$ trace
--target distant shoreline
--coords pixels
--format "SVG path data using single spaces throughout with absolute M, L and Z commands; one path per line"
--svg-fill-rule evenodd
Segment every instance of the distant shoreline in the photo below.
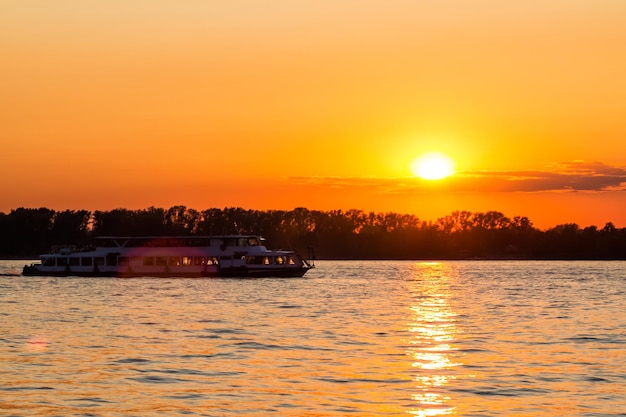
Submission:
M 265 237 L 268 248 L 293 250 L 306 255 L 312 247 L 318 260 L 611 260 L 626 260 L 626 228 L 617 228 L 611 221 L 602 227 L 591 226 L 582 228 L 574 223 L 561 224 L 547 230 L 540 230 L 525 216 L 508 217 L 498 211 L 478 212 L 456 211 L 434 222 L 420 220 L 417 216 L 408 214 L 367 212 L 360 210 L 311 210 L 301 207 L 290 210 L 252 210 L 235 207 L 220 209 L 214 208 L 200 211 L 182 206 L 175 206 L 168 209 L 152 207 L 139 210 L 116 209 L 109 211 L 66 210 L 59 212 L 45 208 L 12 210 L 9 214 L 0 213 L 0 259 L 33 259 L 48 252 L 52 246 L 60 244 L 91 245 L 98 236 L 217 236 L 232 234 L 253 234 Z
M 546 258 L 502 257 L 463 258 L 462 257 L 448 258 L 318 258 L 313 261 L 370 261 L 374 262 L 379 261 L 397 261 L 420 262 L 468 261 L 548 261 L 626 261 L 626 258 L 593 258 L 589 257 L 571 258 L 559 257 L 561 258 Z M 34 256 L 32 257 L 22 257 L 18 258 L 12 257 L 0 257 L 0 261 L 37 261 L 39 256 Z

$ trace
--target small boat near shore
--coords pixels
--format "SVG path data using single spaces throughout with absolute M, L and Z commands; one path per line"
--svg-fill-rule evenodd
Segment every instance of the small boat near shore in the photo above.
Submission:
M 292 250 L 268 250 L 263 243 L 264 239 L 256 235 L 225 235 L 221 236 L 166 236 L 120 237 L 113 236 L 96 238 L 96 246 L 85 248 L 67 245 L 53 247 L 50 253 L 41 255 L 40 262 L 24 266 L 22 274 L 28 276 L 140 277 L 158 277 L 163 278 L 180 277 L 301 277 L 315 265 L 308 261 Z

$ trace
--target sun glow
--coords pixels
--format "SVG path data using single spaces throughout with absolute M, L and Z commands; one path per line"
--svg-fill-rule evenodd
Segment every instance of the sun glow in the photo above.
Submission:
M 411 165 L 411 170 L 414 175 L 423 179 L 430 180 L 437 180 L 442 179 L 451 175 L 454 173 L 454 162 L 447 156 L 440 153 L 433 152 L 422 155 L 414 160 Z

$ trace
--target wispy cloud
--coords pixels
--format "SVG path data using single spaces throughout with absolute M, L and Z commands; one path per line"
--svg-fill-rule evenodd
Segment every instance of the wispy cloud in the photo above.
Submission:
M 626 167 L 608 165 L 600 162 L 574 161 L 554 164 L 543 170 L 509 171 L 470 171 L 460 172 L 445 180 L 432 182 L 415 178 L 334 177 L 288 177 L 287 180 L 292 183 L 317 187 L 344 188 L 366 188 L 379 193 L 400 193 L 419 192 L 437 190 L 459 192 L 545 192 L 584 191 L 589 192 L 612 191 L 626 191 Z

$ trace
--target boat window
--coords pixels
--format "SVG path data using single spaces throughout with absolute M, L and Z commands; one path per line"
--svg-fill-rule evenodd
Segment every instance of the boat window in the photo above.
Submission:
M 169 257 L 169 265 L 172 266 L 180 266 L 181 264 L 180 258 L 178 257 Z
M 109 266 L 116 266 L 117 264 L 117 258 L 118 258 L 117 254 L 111 253 L 106 255 L 106 264 Z
M 281 265 L 285 263 L 285 260 L 283 256 L 277 256 L 275 259 L 275 263 L 279 265 Z
M 248 238 L 248 245 L 251 246 L 256 246 L 260 243 L 258 243 L 258 239 L 255 237 L 251 238 Z
M 202 256 L 197 256 L 195 257 L 194 258 L 194 265 L 205 265 L 206 262 L 206 258 Z
M 57 258 L 57 266 L 67 266 L 67 258 L 65 257 L 61 257 Z
M 80 258 L 76 257 L 70 257 L 69 260 L 69 265 L 72 266 L 79 266 L 80 260 Z
M 192 265 L 193 258 L 188 256 L 183 256 L 181 260 L 182 265 Z
M 121 266 L 127 266 L 129 263 L 129 258 L 125 256 L 120 256 L 118 259 L 118 265 Z
M 142 261 L 142 257 L 138 256 L 131 256 L 130 258 L 130 262 L 134 264 L 141 263 Z
M 167 257 L 163 256 L 157 256 L 156 259 L 156 265 L 159 266 L 166 266 L 167 264 Z
M 267 257 L 253 256 L 248 256 L 246 259 L 246 263 L 249 264 L 254 264 L 258 265 L 265 264 L 269 264 L 269 258 Z
M 219 265 L 219 261 L 217 257 L 212 257 L 210 260 L 210 264 L 213 265 Z
M 237 246 L 238 244 L 238 239 L 236 238 L 225 238 L 224 240 L 223 238 L 223 244 L 221 245 L 224 249 L 225 248 L 229 246 Z
M 150 266 L 154 265 L 155 262 L 154 257 L 143 257 L 143 265 L 146 266 Z
M 290 265 L 295 265 L 295 262 L 292 256 L 288 256 L 287 259 L 287 263 Z
M 95 257 L 94 260 L 94 265 L 97 266 L 103 266 L 104 264 L 104 257 Z
M 43 258 L 42 265 L 45 266 L 55 266 L 55 258 L 45 258 L 44 260 Z
M 93 258 L 89 257 L 85 257 L 81 258 L 81 265 L 84 266 L 92 266 L 93 264 Z

